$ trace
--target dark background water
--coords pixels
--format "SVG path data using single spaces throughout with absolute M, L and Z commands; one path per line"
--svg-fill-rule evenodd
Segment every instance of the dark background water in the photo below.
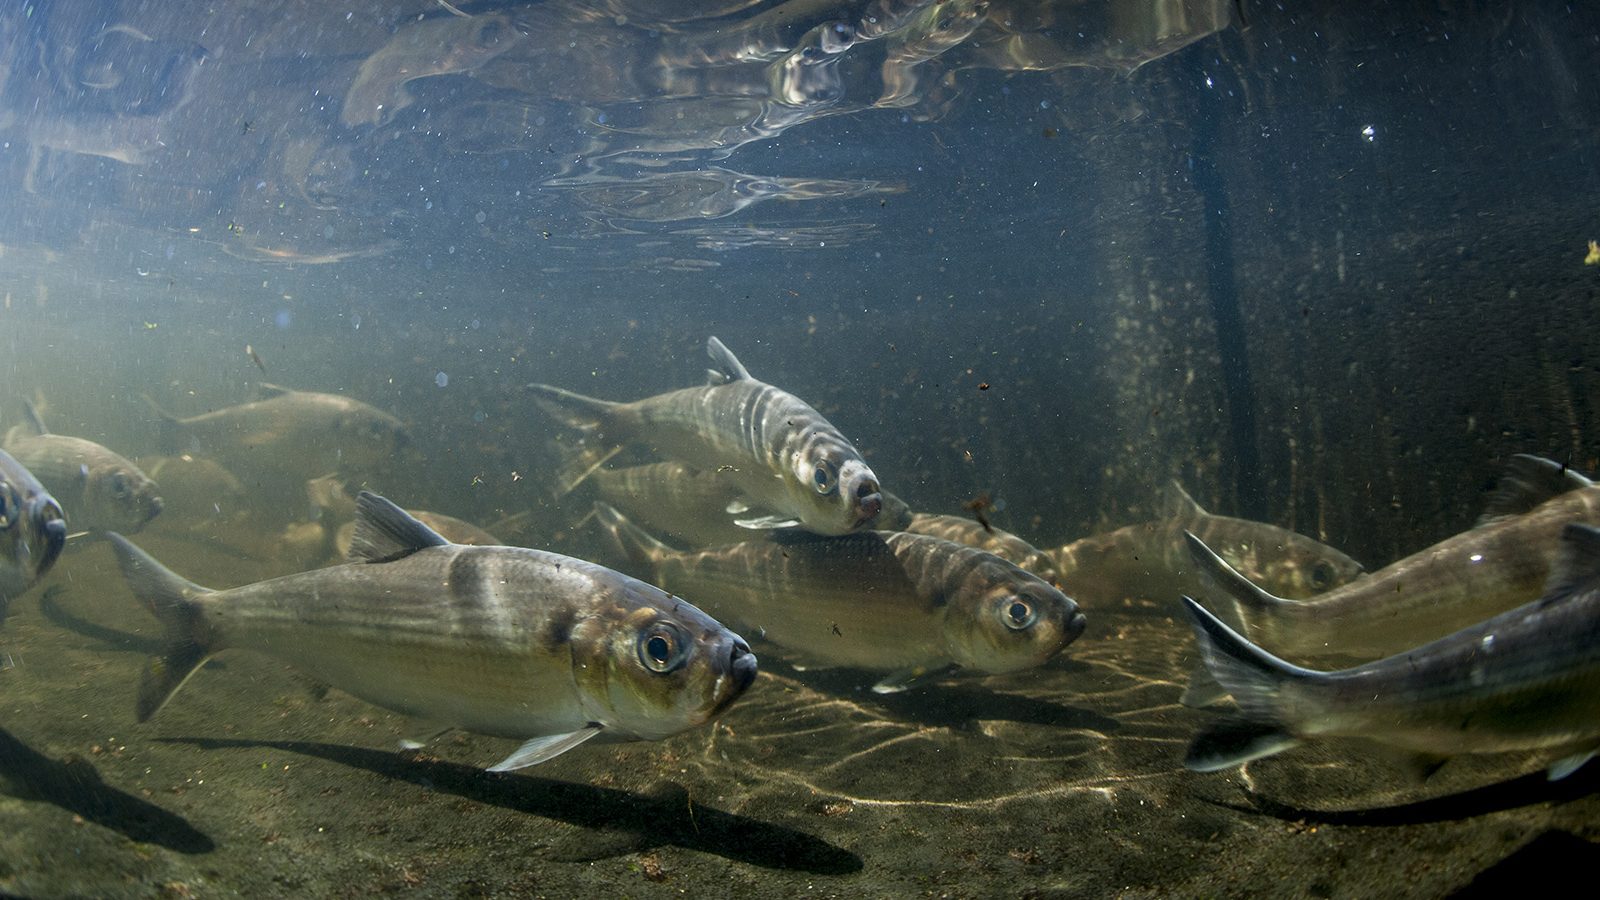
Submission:
M 537 491 L 477 499 L 459 489 L 466 474 L 541 471 L 542 421 L 516 390 L 534 379 L 623 399 L 696 381 L 704 336 L 717 333 L 757 374 L 813 401 L 867 451 L 888 485 L 924 506 L 946 509 L 984 489 L 1006 501 L 1010 525 L 1044 543 L 1141 517 L 1171 476 L 1218 510 L 1290 524 L 1376 565 L 1465 525 L 1507 454 L 1536 451 L 1589 469 L 1595 269 L 1580 264 L 1593 228 L 1597 48 L 1592 11 L 1560 4 L 1386 4 L 1367 10 L 1244 4 L 1244 19 L 1130 72 L 1107 61 L 1040 72 L 1003 72 L 956 49 L 922 68 L 931 87 L 908 109 L 872 109 L 876 58 L 838 66 L 843 98 L 725 156 L 706 136 L 740 115 L 650 95 L 652 79 L 604 81 L 605 63 L 644 71 L 643 26 L 587 25 L 589 80 L 538 81 L 562 50 L 547 20 L 560 6 L 483 5 L 466 11 L 514 17 L 531 34 L 483 68 L 410 81 L 417 102 L 380 126 L 340 124 L 340 94 L 365 56 L 417 24 L 455 18 L 419 1 L 345 16 L 298 4 L 205 12 L 168 4 L 31 4 L 10 14 L 5 240 L 12 281 L 10 380 L 19 394 L 79 392 L 46 366 L 60 359 L 125 397 L 176 380 L 214 405 L 248 395 L 247 341 L 264 353 L 270 379 L 353 393 L 416 424 L 433 462 L 404 489 L 447 509 L 539 502 Z M 161 124 L 142 165 L 40 146 L 54 124 L 139 117 Z M 737 211 L 649 178 L 671 172 L 703 186 L 707 171 L 758 173 L 768 184 L 721 197 L 766 197 Z M 611 128 L 662 109 L 695 123 L 637 148 Z M 1081 26 L 1130 40 L 1087 9 L 1066 5 L 1046 33 L 1064 47 Z M 101 55 L 125 79 L 116 90 L 85 88 Z M 293 262 L 338 253 L 374 254 L 324 266 Z M 188 84 L 181 65 L 196 46 L 207 54 Z M 517 60 L 522 83 L 484 71 Z M 822 190 L 771 179 L 831 179 Z M 31 303 L 31 272 L 49 299 Z

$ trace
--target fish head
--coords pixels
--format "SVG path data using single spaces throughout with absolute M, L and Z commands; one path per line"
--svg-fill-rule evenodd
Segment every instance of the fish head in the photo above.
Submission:
M 341 466 L 352 466 L 363 471 L 381 468 L 401 459 L 409 458 L 416 453 L 408 427 L 395 416 L 364 404 L 353 404 L 334 419 L 332 441 L 338 447 Z
M 826 535 L 840 535 L 869 527 L 883 508 L 883 494 L 875 474 L 855 449 L 836 435 L 816 431 L 803 445 L 804 449 L 794 456 L 792 488 L 801 510 L 801 521 L 809 531 Z
M 742 638 L 687 602 L 629 578 L 619 603 L 604 605 L 601 612 L 576 622 L 570 633 L 575 677 L 589 719 L 617 732 L 641 739 L 660 739 L 706 723 L 726 710 L 752 682 L 757 670 L 756 658 Z
M 987 673 L 1016 672 L 1041 665 L 1078 637 L 1085 628 L 1085 618 L 1073 600 L 1046 581 L 996 557 L 986 565 L 973 566 L 951 597 L 945 618 L 945 634 L 952 660 L 961 666 Z
M 1284 531 L 1266 539 L 1220 543 L 1215 552 L 1239 572 L 1269 593 L 1289 599 L 1305 599 L 1321 594 L 1354 580 L 1365 570 L 1359 563 L 1334 548 L 1294 532 Z
M 0 472 L 0 617 L 4 612 L 4 605 L 49 571 L 64 548 L 67 532 L 64 514 L 60 505 L 34 481 L 12 481 Z
M 84 481 L 83 501 L 85 506 L 83 519 L 93 524 L 94 528 L 130 534 L 137 532 L 162 511 L 163 505 L 156 482 L 131 463 L 112 462 L 92 467 L 85 465 L 80 473 Z

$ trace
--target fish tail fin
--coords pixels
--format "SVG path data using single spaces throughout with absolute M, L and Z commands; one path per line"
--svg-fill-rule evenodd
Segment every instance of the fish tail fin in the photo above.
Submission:
M 1237 571 L 1191 532 L 1185 531 L 1184 536 L 1190 555 L 1205 582 L 1230 596 L 1244 623 L 1252 627 L 1271 632 L 1277 625 L 1278 621 L 1290 611 L 1301 606 L 1298 602 L 1280 598 L 1263 590 Z
M 170 455 L 176 455 L 185 449 L 186 437 L 183 425 L 179 417 L 167 411 L 147 394 L 140 394 L 142 398 L 158 418 L 159 424 L 158 443 L 163 453 Z
M 1238 702 L 1241 712 L 1206 729 L 1191 745 L 1184 764 L 1194 771 L 1216 771 L 1283 751 L 1300 743 L 1291 723 L 1285 720 L 1283 695 L 1294 683 L 1317 679 L 1320 674 L 1291 665 L 1255 646 L 1191 598 L 1183 597 L 1183 605 L 1192 618 L 1201 655 L 1209 672 Z
M 154 715 L 220 645 L 214 631 L 205 620 L 200 598 L 213 592 L 170 571 L 146 552 L 117 533 L 111 532 L 108 537 L 112 543 L 122 573 L 131 590 L 151 611 L 163 626 L 163 649 L 160 655 L 150 659 L 141 677 L 136 706 L 137 719 L 142 723 Z
M 597 502 L 594 506 L 594 514 L 613 541 L 618 550 L 637 570 L 653 573 L 662 558 L 674 552 L 671 548 L 634 524 L 608 504 Z
M 621 445 L 607 439 L 605 434 L 621 404 L 589 397 L 544 384 L 531 384 L 527 387 L 533 394 L 533 401 L 549 415 L 569 426 L 585 433 L 585 440 L 574 448 L 561 450 L 562 458 L 556 470 L 555 496 L 559 499 L 569 493 L 621 450 Z
M 45 435 L 50 433 L 44 422 L 37 406 L 32 400 L 24 399 L 23 403 L 25 419 L 29 428 L 37 435 Z

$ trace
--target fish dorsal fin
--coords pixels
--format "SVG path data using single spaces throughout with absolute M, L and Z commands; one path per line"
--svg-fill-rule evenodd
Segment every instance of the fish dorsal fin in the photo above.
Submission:
M 1207 511 L 1189 494 L 1178 480 L 1175 478 L 1170 481 L 1167 493 L 1163 499 L 1162 519 L 1188 521 L 1201 519 L 1208 516 Z
M 382 496 L 363 490 L 358 496 L 354 533 L 347 559 L 351 563 L 378 563 L 396 560 L 423 549 L 450 544 L 446 539 Z
M 728 348 L 716 336 L 710 336 L 707 342 L 707 352 L 713 363 L 713 367 L 708 370 L 709 384 L 724 384 L 740 380 L 753 380 L 751 375 Z
M 1560 546 L 1540 600 L 1549 603 L 1600 586 L 1600 528 L 1570 522 L 1562 531 Z
M 42 418 L 35 404 L 30 400 L 23 400 L 24 410 L 27 427 L 31 429 L 38 435 L 46 435 L 50 433 L 48 429 L 43 422 Z
M 293 393 L 292 389 L 286 388 L 276 384 L 264 382 L 257 382 L 257 389 L 259 394 L 262 399 L 271 399 Z
M 1478 522 L 1479 526 L 1501 519 L 1526 513 L 1553 498 L 1569 491 L 1592 486 L 1592 481 L 1564 465 L 1545 458 L 1524 454 L 1516 454 L 1511 460 L 1492 494 L 1484 512 Z

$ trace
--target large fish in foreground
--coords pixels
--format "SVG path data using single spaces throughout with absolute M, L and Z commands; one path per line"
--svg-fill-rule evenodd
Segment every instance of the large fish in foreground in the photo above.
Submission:
M 1239 703 L 1240 714 L 1207 729 L 1191 746 L 1185 765 L 1199 771 L 1220 770 L 1284 750 L 1307 740 L 1331 737 L 1365 737 L 1436 760 L 1464 753 L 1547 751 L 1557 759 L 1548 767 L 1551 779 L 1562 778 L 1591 758 L 1600 746 L 1600 528 L 1568 524 L 1562 531 L 1559 560 L 1543 595 L 1535 601 L 1405 653 L 1339 671 L 1323 672 L 1296 667 L 1258 648 L 1187 596 L 1183 603 L 1192 617 L 1206 666 Z
M 140 722 L 152 716 L 211 654 L 231 647 L 267 653 L 368 702 L 444 726 L 526 741 L 492 770 L 503 771 L 543 762 L 589 740 L 658 740 L 708 722 L 736 700 L 756 675 L 756 659 L 742 639 L 693 606 L 647 584 L 585 561 L 532 549 L 453 545 L 381 497 L 364 492 L 358 498 L 357 528 L 350 563 L 216 592 L 185 580 L 118 535 L 112 537 L 124 578 L 165 626 L 165 652 L 145 667 L 136 707 Z
M 21 596 L 53 566 L 65 543 L 66 529 L 62 508 L 28 469 L 4 451 L 0 451 L 0 621 L 6 617 L 10 602 Z
M 167 453 L 178 454 L 192 449 L 218 460 L 237 473 L 276 472 L 300 484 L 335 471 L 348 474 L 382 471 L 411 446 L 407 427 L 394 416 L 361 401 L 338 394 L 292 390 L 263 382 L 258 386 L 263 398 L 182 419 L 155 407 L 163 422 L 162 438 Z
M 842 534 L 861 529 L 875 518 L 884 504 L 878 480 L 858 451 L 833 425 L 804 401 L 769 384 L 757 381 L 719 340 L 711 336 L 706 347 L 713 363 L 708 384 L 624 403 L 597 400 L 543 384 L 529 385 L 536 401 L 553 416 L 588 433 L 597 443 L 560 487 L 567 492 L 625 443 L 637 443 L 666 456 L 730 478 L 741 496 L 726 508 L 740 524 L 754 529 L 799 525 L 818 534 Z
M 1271 524 L 1209 514 L 1176 483 L 1170 487 L 1167 516 L 1087 537 L 1049 552 L 1061 582 L 1083 603 L 1112 605 L 1129 598 L 1153 599 L 1166 611 L 1175 596 L 1194 592 L 1201 582 L 1184 540 L 1184 532 L 1196 534 L 1238 570 L 1283 596 L 1301 598 L 1320 594 L 1356 579 L 1363 566 L 1340 551 L 1305 536 Z
M 638 529 L 612 509 L 599 504 L 596 514 L 624 554 L 656 583 L 705 604 L 709 612 L 780 645 L 806 664 L 851 667 L 890 673 L 872 687 L 878 693 L 893 693 L 954 666 L 986 673 L 1009 673 L 1041 665 L 1081 634 L 1086 621 L 1074 602 L 1049 583 L 990 553 L 925 535 L 871 531 L 828 537 L 792 531 L 774 533 L 771 538 L 693 552 L 676 552 Z
M 101 444 L 82 438 L 50 433 L 33 404 L 24 402 L 28 423 L 11 428 L 4 439 L 3 448 L 38 479 L 71 515 L 72 526 L 79 531 L 101 532 L 106 531 L 137 532 L 164 508 L 156 483 L 131 461 Z
M 1188 541 L 1196 563 L 1211 582 L 1231 596 L 1250 638 L 1284 656 L 1342 655 L 1373 658 L 1403 651 L 1537 598 L 1550 573 L 1564 526 L 1573 522 L 1600 526 L 1600 486 L 1552 461 L 1519 454 L 1499 484 L 1480 525 L 1335 590 L 1303 602 L 1291 601 L 1258 587 L 1212 553 L 1203 540 Z

